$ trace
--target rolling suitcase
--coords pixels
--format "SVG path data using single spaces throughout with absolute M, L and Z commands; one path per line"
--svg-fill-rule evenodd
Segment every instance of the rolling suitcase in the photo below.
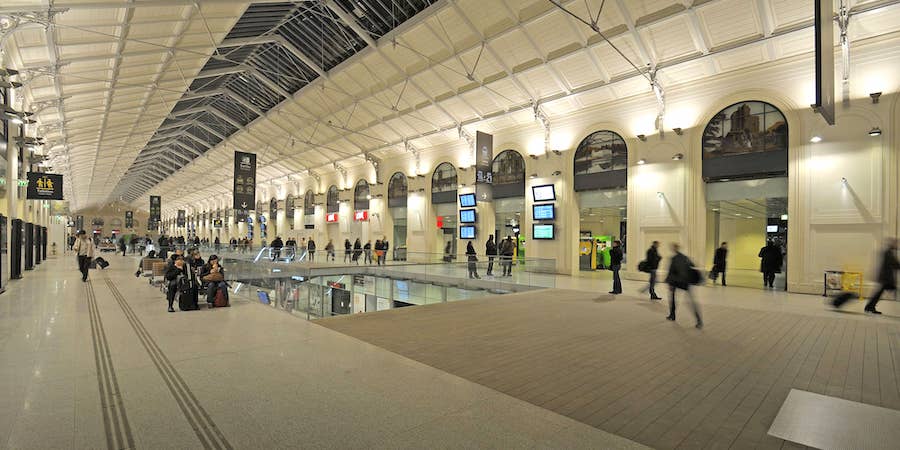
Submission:
M 100 269 L 104 269 L 108 267 L 109 266 L 109 262 L 107 262 L 104 258 L 100 257 L 96 257 L 93 261 L 94 268 L 99 267 Z
M 831 305 L 835 308 L 839 308 L 849 301 L 858 298 L 858 294 L 851 292 L 842 292 L 835 296 L 831 298 Z

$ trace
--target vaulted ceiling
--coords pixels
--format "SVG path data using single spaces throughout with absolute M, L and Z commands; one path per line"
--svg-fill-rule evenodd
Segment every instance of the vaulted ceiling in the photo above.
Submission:
M 259 153 L 260 181 L 335 170 L 404 152 L 407 144 L 420 149 L 460 139 L 460 130 L 496 130 L 535 121 L 535 104 L 549 118 L 621 98 L 651 94 L 646 67 L 654 67 L 662 86 L 676 85 L 811 51 L 813 0 L 326 0 L 279 2 L 149 0 L 40 1 L 6 0 L 0 8 L 4 64 L 22 70 L 25 86 L 16 91 L 22 108 L 34 110 L 53 169 L 69 176 L 69 198 L 76 209 L 121 199 L 143 205 L 150 192 L 188 203 L 230 191 L 232 150 L 239 149 Z M 844 0 L 851 14 L 850 39 L 856 41 L 900 31 L 900 1 Z M 597 32 L 583 22 L 595 22 Z

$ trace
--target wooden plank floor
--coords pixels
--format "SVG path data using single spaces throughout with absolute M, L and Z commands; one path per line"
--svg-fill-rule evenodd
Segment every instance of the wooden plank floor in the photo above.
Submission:
M 627 296 L 616 297 L 566 290 L 551 290 L 321 320 L 316 323 L 602 429 L 656 448 L 799 448 L 766 433 L 791 387 L 899 410 L 898 371 L 900 367 L 900 320 L 888 316 L 877 318 L 854 314 L 809 314 L 751 310 L 715 305 L 704 305 L 705 329 L 696 330 L 688 308 L 681 307 L 677 324 L 663 320 L 668 307 Z

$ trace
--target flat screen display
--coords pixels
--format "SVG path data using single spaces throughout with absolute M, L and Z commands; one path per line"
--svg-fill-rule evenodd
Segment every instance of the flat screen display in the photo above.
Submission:
M 555 229 L 553 224 L 533 224 L 533 239 L 551 240 L 555 238 Z
M 460 223 L 476 223 L 476 209 L 464 209 L 459 211 L 460 217 Z
M 547 184 L 549 185 L 532 186 L 533 200 L 537 202 L 542 201 L 555 201 L 555 189 L 553 184 Z
M 540 205 L 533 205 L 533 220 L 555 220 L 555 211 L 554 204 L 542 204 Z
M 468 194 L 460 194 L 459 197 L 460 207 L 472 207 L 476 206 L 476 197 L 474 193 L 470 193 Z
M 778 226 L 779 225 L 767 225 L 766 230 L 769 233 L 776 233 L 779 231 Z
M 460 226 L 460 239 L 475 239 L 475 226 Z

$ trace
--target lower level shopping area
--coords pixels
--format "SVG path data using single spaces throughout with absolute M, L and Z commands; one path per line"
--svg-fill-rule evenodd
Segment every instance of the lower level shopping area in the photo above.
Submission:
M 479 293 L 454 299 L 435 287 L 412 287 L 428 272 L 398 274 L 402 267 L 381 267 L 382 273 L 362 272 L 353 265 L 318 266 L 306 269 L 345 273 L 346 286 L 338 275 L 320 275 L 277 289 L 268 289 L 258 271 L 253 282 L 230 286 L 231 307 L 167 313 L 165 293 L 136 271 L 141 257 L 105 254 L 109 268 L 90 270 L 88 282 L 82 282 L 73 255 L 51 255 L 0 295 L 0 448 L 420 448 L 709 448 L 796 447 L 893 448 L 900 411 L 898 321 L 900 305 L 893 301 L 880 302 L 881 316 L 863 314 L 861 302 L 852 302 L 837 312 L 825 307 L 823 297 L 710 284 L 693 290 L 706 326 L 697 330 L 684 291 L 677 292 L 677 320 L 667 321 L 668 303 L 649 301 L 639 282 L 625 280 L 623 294 L 611 295 L 606 277 L 557 277 L 552 288 L 531 287 L 523 277 L 520 291 L 480 288 L 462 272 L 427 273 L 431 283 Z M 322 292 L 325 315 L 298 315 L 289 289 Z M 247 273 L 235 261 L 223 263 L 233 274 Z M 396 280 L 406 277 L 408 290 L 397 289 Z

